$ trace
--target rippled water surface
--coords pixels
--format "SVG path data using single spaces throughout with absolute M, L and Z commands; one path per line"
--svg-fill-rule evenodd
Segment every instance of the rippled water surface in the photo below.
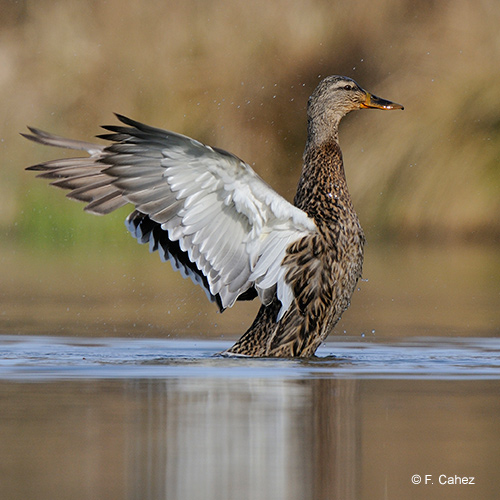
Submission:
M 264 360 L 217 357 L 229 342 L 155 339 L 112 339 L 29 336 L 0 336 L 0 475 L 4 499 L 93 498 L 166 499 L 258 499 L 497 498 L 499 487 L 500 340 L 496 338 L 425 338 L 396 341 L 346 338 L 324 345 L 313 360 Z M 467 479 L 475 484 L 447 484 Z
M 423 338 L 397 342 L 367 341 L 348 339 L 327 343 L 317 351 L 317 356 L 310 360 L 280 360 L 224 357 L 217 354 L 230 346 L 228 342 L 152 339 L 100 339 L 24 336 L 0 336 L 0 378 L 11 380 L 142 378 L 193 378 L 197 377 L 260 378 L 294 378 L 298 379 L 319 378 L 423 378 L 446 379 L 500 379 L 500 339 L 496 338 Z

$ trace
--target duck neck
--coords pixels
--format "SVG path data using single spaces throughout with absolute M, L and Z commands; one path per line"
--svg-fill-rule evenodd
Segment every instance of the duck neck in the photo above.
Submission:
M 332 111 L 327 115 L 323 113 L 321 115 L 310 110 L 308 114 L 308 122 L 307 127 L 308 139 L 306 147 L 306 151 L 312 148 L 321 148 L 322 145 L 334 142 L 338 144 L 339 140 L 338 135 L 339 125 L 344 113 L 336 113 Z
M 294 202 L 296 206 L 303 210 L 318 223 L 329 220 L 355 216 L 350 196 L 348 192 L 343 163 L 342 154 L 338 142 L 335 138 L 330 137 L 330 139 L 319 144 L 309 140 L 304 151 L 302 172 Z

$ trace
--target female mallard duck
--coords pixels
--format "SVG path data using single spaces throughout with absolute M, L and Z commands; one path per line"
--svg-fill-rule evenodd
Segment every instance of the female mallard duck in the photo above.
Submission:
M 107 146 L 62 138 L 33 128 L 25 137 L 42 144 L 86 151 L 90 157 L 54 160 L 27 168 L 42 171 L 39 177 L 54 179 L 52 185 L 71 190 L 68 197 L 88 203 L 85 210 L 95 214 L 106 214 L 128 203 L 136 207 L 126 220 L 127 227 L 140 243 L 149 243 L 151 251 L 158 250 L 162 259 L 203 287 L 211 300 L 216 302 L 221 310 L 232 306 L 236 300 L 248 300 L 258 296 L 262 305 L 253 323 L 244 335 L 225 354 L 264 357 L 311 357 L 331 331 L 349 305 L 351 296 L 362 273 L 364 235 L 348 193 L 338 135 L 339 121 L 350 111 L 362 108 L 403 109 L 401 105 L 371 95 L 349 77 L 331 76 L 322 80 L 308 101 L 308 132 L 303 161 L 303 168 L 293 206 L 276 193 L 246 163 L 226 151 L 208 146 L 183 135 L 147 126 L 119 115 L 118 119 L 127 126 L 107 126 L 103 128 L 113 133 L 98 136 L 113 143 Z

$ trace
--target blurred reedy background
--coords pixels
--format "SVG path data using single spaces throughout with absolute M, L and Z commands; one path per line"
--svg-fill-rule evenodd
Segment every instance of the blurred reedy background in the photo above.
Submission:
M 86 140 L 99 133 L 99 125 L 114 122 L 114 111 L 157 126 L 177 131 L 233 152 L 251 164 L 278 191 L 292 200 L 300 168 L 306 128 L 305 102 L 321 77 L 331 74 L 348 74 L 374 94 L 405 104 L 405 112 L 364 111 L 347 117 L 340 132 L 349 186 L 368 237 L 496 239 L 500 233 L 500 4 L 494 0 L 416 1 L 391 0 L 350 2 L 280 0 L 247 2 L 230 0 L 128 1 L 43 0 L 39 1 L 2 1 L 0 27 L 1 150 L 0 223 L 4 229 L 16 222 L 14 237 L 40 238 L 48 245 L 79 237 L 70 230 L 62 239 L 44 232 L 47 213 L 77 226 L 84 241 L 102 227 L 75 207 L 24 171 L 22 167 L 60 154 L 28 143 L 17 134 L 28 125 Z M 112 221 L 103 225 L 105 232 L 117 225 Z

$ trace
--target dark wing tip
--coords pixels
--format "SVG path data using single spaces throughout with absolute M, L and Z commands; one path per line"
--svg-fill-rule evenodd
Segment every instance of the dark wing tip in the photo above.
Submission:
M 47 170 L 47 167 L 45 165 L 41 164 L 37 164 L 25 168 L 25 170 L 30 171 L 43 171 Z
M 113 132 L 113 134 L 102 134 L 95 136 L 99 138 L 112 141 L 120 142 L 130 135 L 135 135 L 132 129 L 139 130 L 143 132 L 150 132 L 155 129 L 144 124 L 117 113 L 113 113 L 118 119 L 118 120 L 124 124 L 133 128 L 127 128 L 120 125 L 102 125 L 101 128 L 110 132 Z
M 124 115 L 114 112 L 116 113 L 113 113 L 118 120 L 122 123 L 129 126 L 142 130 L 144 128 L 150 128 L 142 123 L 127 117 Z M 101 127 L 107 130 L 109 130 L 113 127 L 118 127 L 120 126 L 111 126 L 105 125 L 101 126 Z
M 34 136 L 27 133 L 24 133 L 20 132 L 20 135 L 25 138 L 29 140 L 35 140 L 35 137 Z
M 114 113 L 114 114 L 118 120 L 127 125 L 137 127 L 137 125 L 141 125 L 142 124 L 138 122 L 121 114 L 117 113 Z
M 21 132 L 20 135 L 29 140 L 35 142 L 42 144 L 47 144 L 44 142 L 44 138 L 46 138 L 50 136 L 50 134 L 39 129 L 33 127 L 27 126 L 28 130 L 32 133 L 30 134 Z
M 158 135 L 158 134 L 162 135 L 168 132 L 167 131 L 163 129 L 144 124 L 144 123 L 134 120 L 118 113 L 114 113 L 118 120 L 124 124 L 129 126 L 141 132 L 154 135 Z M 110 130 L 110 127 L 102 127 L 108 130 Z M 173 132 L 169 132 L 171 134 Z M 120 128 L 123 129 L 123 127 Z

